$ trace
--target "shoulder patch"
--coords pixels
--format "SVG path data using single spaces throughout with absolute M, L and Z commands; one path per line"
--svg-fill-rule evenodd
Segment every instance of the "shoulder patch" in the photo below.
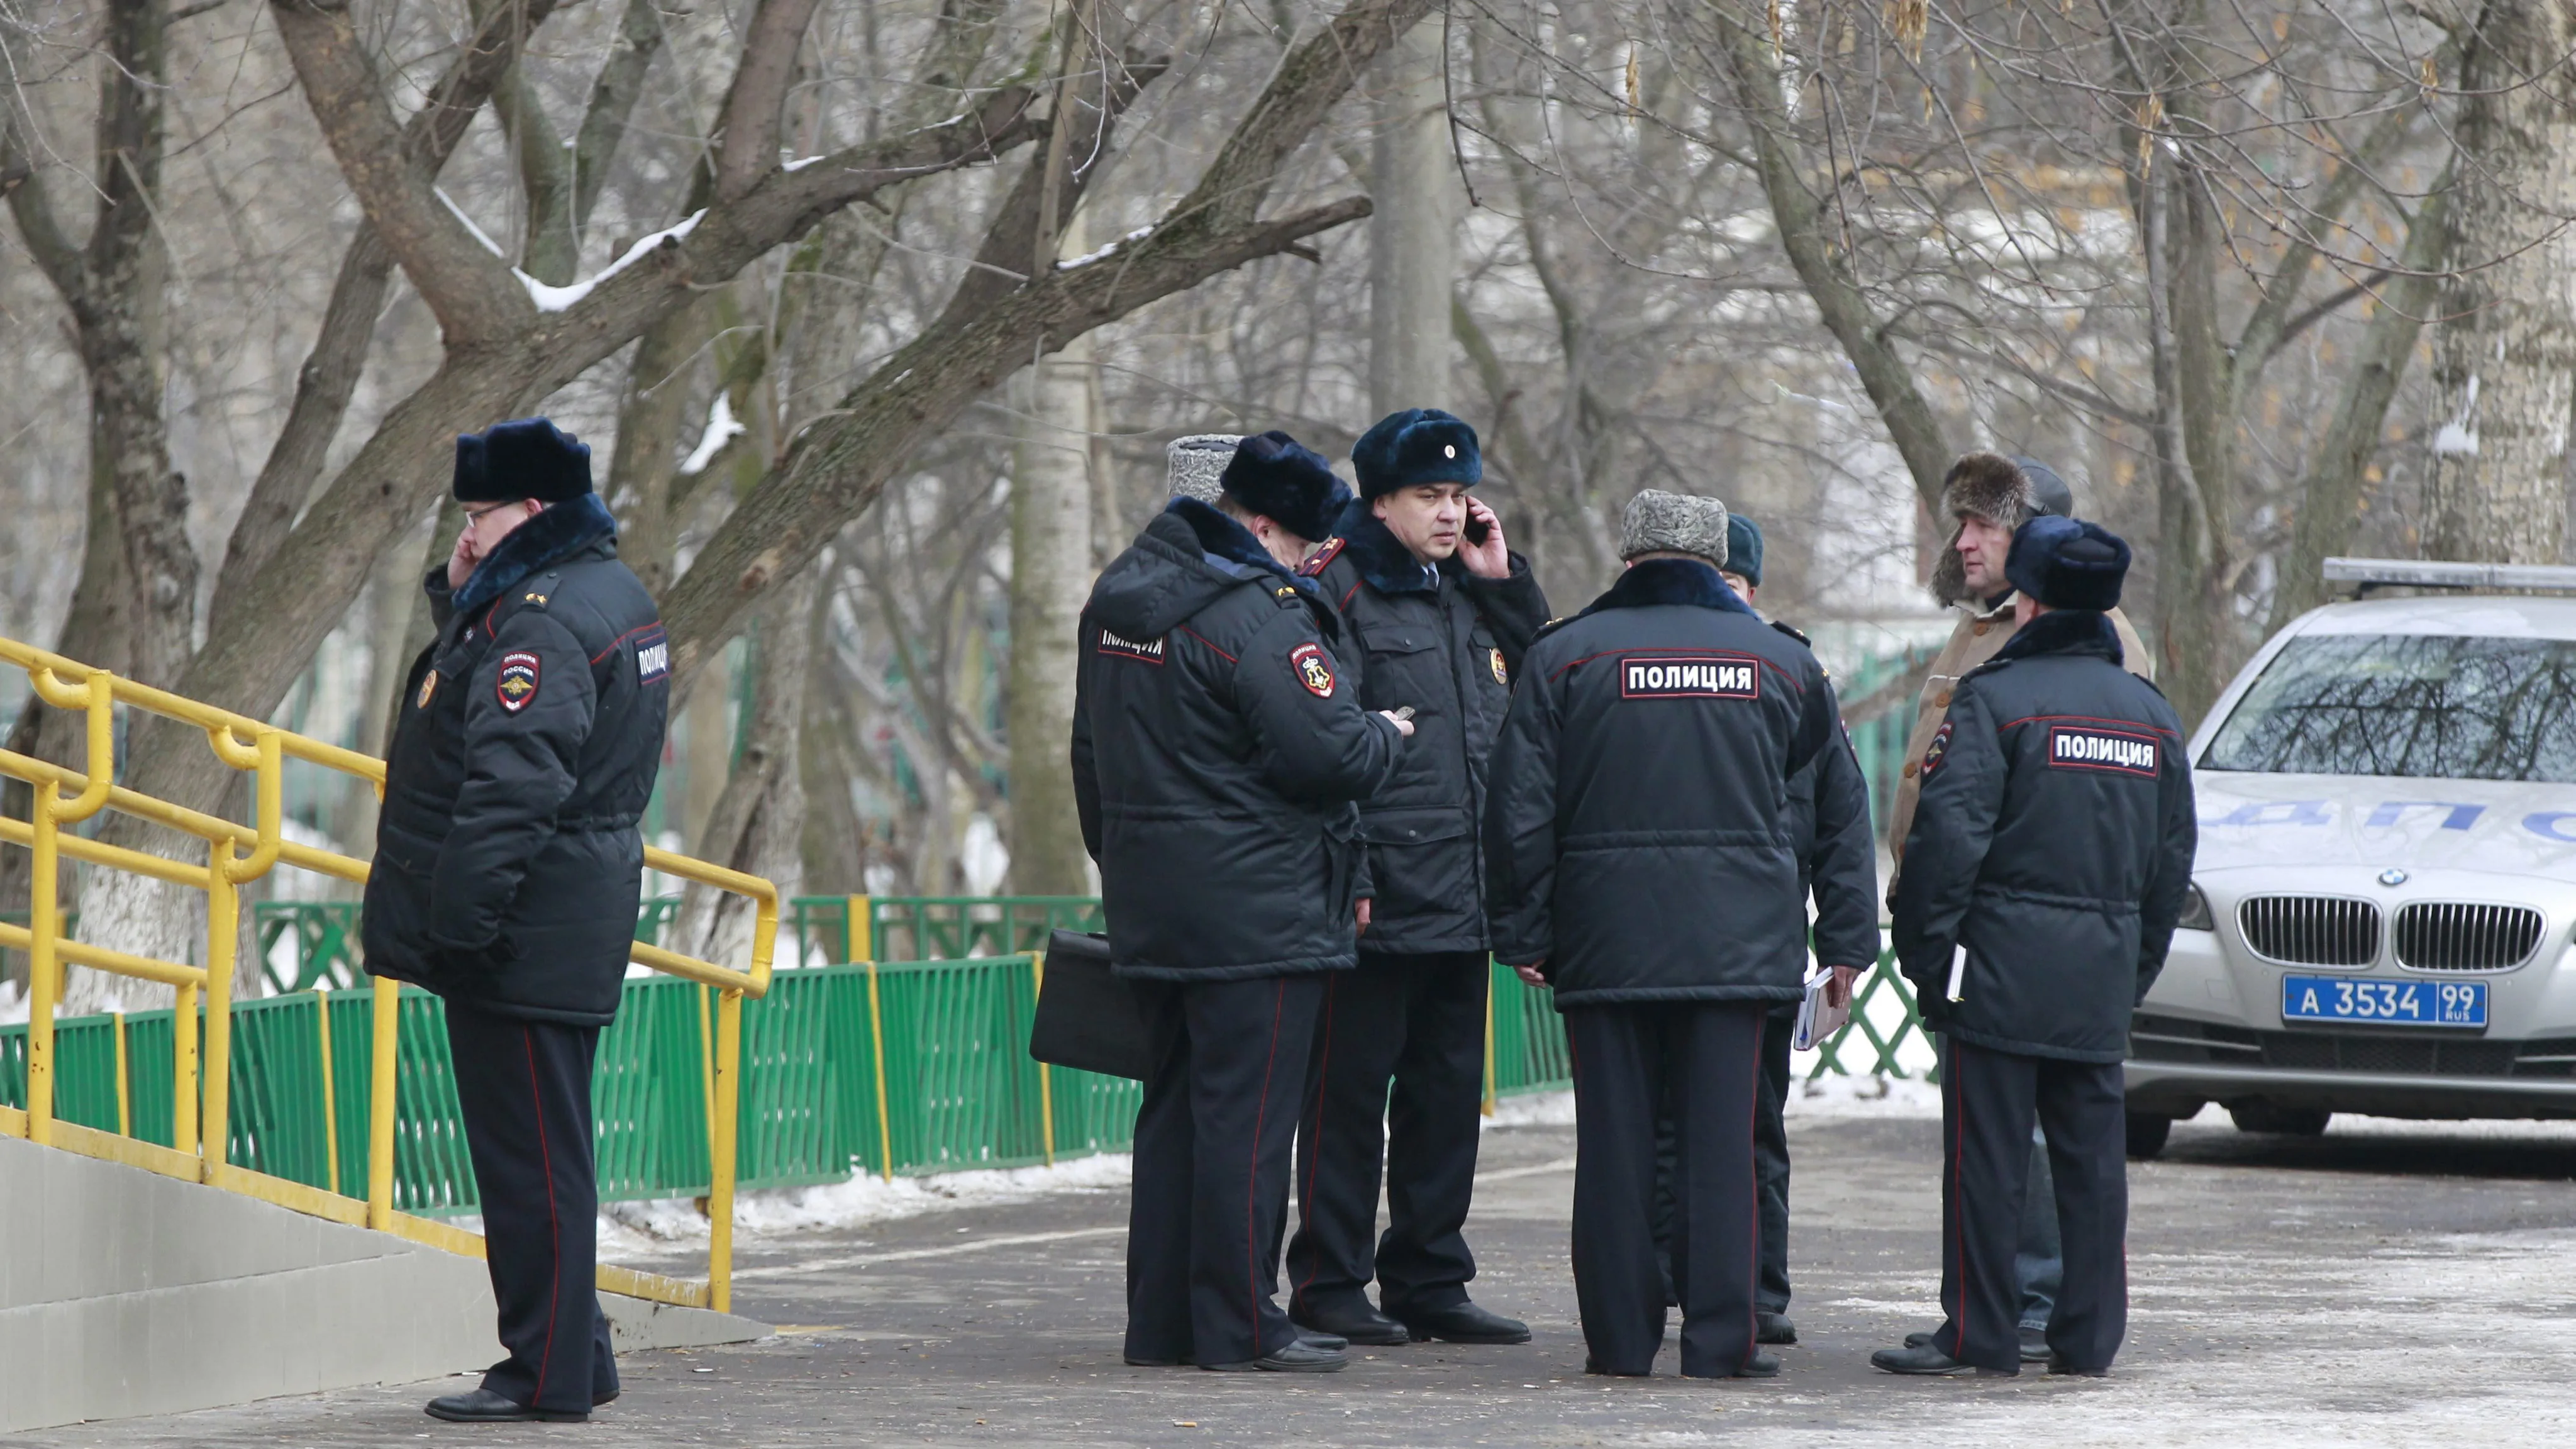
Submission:
M 635 641 L 639 686 L 666 682 L 669 674 L 669 647 L 664 627 L 657 622 L 637 635 Z
M 1919 772 L 1921 776 L 1928 777 L 1939 767 L 1945 757 L 1953 732 L 1953 724 L 1945 719 L 1937 730 L 1926 750 Z
M 1640 654 L 1622 656 L 1619 662 L 1620 693 L 1623 699 L 1685 699 L 1702 698 L 1752 700 L 1760 698 L 1760 663 L 1750 656 L 1707 654 L 1678 656 Z
M 1098 633 L 1094 651 L 1107 656 L 1124 658 L 1159 666 L 1165 662 L 1166 638 L 1161 636 L 1146 640 L 1131 640 L 1103 627 Z
M 2152 779 L 2157 776 L 2159 742 L 2152 733 L 2123 730 L 2101 726 L 2052 723 L 2047 736 L 2047 764 L 2052 768 L 2104 771 Z
M 1301 576 L 1311 578 L 1318 577 L 1340 553 L 1346 545 L 1346 540 L 1338 535 L 1327 539 L 1296 571 Z
M 1298 644 L 1291 652 L 1289 660 L 1301 686 L 1319 698 L 1331 698 L 1336 687 L 1336 680 L 1321 645 L 1311 642 Z
M 503 709 L 512 714 L 522 711 L 537 697 L 541 680 L 541 664 L 538 656 L 532 652 L 516 651 L 503 656 L 496 686 L 496 696 Z

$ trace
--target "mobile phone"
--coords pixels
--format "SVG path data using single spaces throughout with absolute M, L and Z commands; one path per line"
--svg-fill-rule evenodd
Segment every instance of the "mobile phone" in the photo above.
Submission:
M 1415 717 L 1415 706 L 1403 706 L 1391 711 L 1392 716 L 1398 720 L 1409 721 Z
M 1462 527 L 1461 536 L 1465 543 L 1471 546 L 1481 547 L 1490 536 L 1491 528 L 1487 521 L 1470 512 Z

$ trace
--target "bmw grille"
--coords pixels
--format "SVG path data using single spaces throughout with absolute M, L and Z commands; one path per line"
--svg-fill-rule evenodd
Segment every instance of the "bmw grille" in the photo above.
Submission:
M 2401 964 L 2415 969 L 2468 971 L 2505 969 L 2519 964 L 2530 956 L 2539 943 L 2545 926 L 2541 913 L 2528 907 L 2452 902 L 2409 903 L 2398 911 L 2394 928 L 2395 955 Z
M 2290 896 L 2254 896 L 2241 901 L 2236 915 L 2246 941 L 2256 954 L 2270 961 L 2291 964 L 2354 967 L 2371 965 L 2378 957 L 2382 922 L 2380 909 L 2372 902 L 2338 897 Z

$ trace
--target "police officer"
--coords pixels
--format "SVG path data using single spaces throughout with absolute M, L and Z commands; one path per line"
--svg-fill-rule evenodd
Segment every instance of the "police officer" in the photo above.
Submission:
M 433 1399 L 426 1411 L 439 1419 L 580 1421 L 619 1393 L 608 1328 L 594 1292 L 596 1197 L 591 1080 L 599 1033 L 616 1013 L 640 898 L 643 845 L 637 828 L 657 774 L 667 712 L 669 651 L 654 601 L 616 555 L 615 522 L 592 490 L 588 447 L 540 417 L 457 438 L 453 492 L 468 516 L 449 562 L 424 581 L 439 633 L 409 668 L 389 755 L 375 861 L 366 890 L 361 930 L 369 972 L 422 985 L 442 997 L 465 1133 L 477 1182 L 504 1357 L 474 1391 Z
M 1718 576 L 1727 551 L 1725 508 L 1717 501 L 1646 490 L 1628 504 L 1620 536 L 1626 575 L 1578 616 L 1548 627 L 1531 647 L 1494 758 L 1485 840 L 1495 954 L 1510 965 L 1535 968 L 1553 985 L 1574 1060 L 1578 1146 L 1572 1230 L 1573 1268 L 1591 1372 L 1643 1376 L 1660 1348 L 1665 1316 L 1652 1229 L 1657 1103 L 1669 1102 L 1678 1141 L 1673 1273 L 1683 1313 L 1681 1372 L 1693 1377 L 1774 1376 L 1779 1361 L 1755 1348 L 1755 1279 L 1760 1250 L 1753 1137 L 1768 1009 L 1801 996 L 1809 933 L 1787 807 L 1788 782 L 1841 738 L 1833 691 L 1811 652 L 1763 624 Z
M 1472 427 L 1439 410 L 1405 409 L 1380 420 L 1352 448 L 1361 499 L 1344 511 L 1336 534 L 1304 567 L 1339 610 L 1354 651 L 1359 701 L 1369 709 L 1408 710 L 1418 732 L 1388 783 L 1364 803 L 1372 913 L 1355 972 L 1330 980 L 1308 1080 L 1300 1133 L 1299 1230 L 1287 1249 L 1292 1319 L 1363 1344 L 1400 1344 L 1416 1338 L 1468 1343 L 1526 1343 L 1526 1324 L 1477 1307 L 1467 1296 L 1476 1265 L 1463 1237 L 1479 1143 L 1489 965 L 1478 832 L 1484 803 L 1486 760 L 1526 643 L 1547 618 L 1547 604 L 1525 560 L 1510 552 L 1493 512 L 1468 492 L 1481 479 L 1481 453 Z M 1383 1158 L 1389 1223 L 1382 1239 L 1374 1239 Z M 1378 1308 L 1365 1295 L 1373 1277 L 1380 1287 Z
M 2180 722 L 2157 690 L 2123 670 L 2125 650 L 2110 619 L 2131 556 L 2127 544 L 2092 524 L 2046 515 L 2021 526 L 2007 552 L 2018 629 L 1992 660 L 1965 675 L 1921 763 L 1922 790 L 1893 914 L 1896 951 L 1932 1029 L 1945 1036 L 1942 1325 L 1928 1344 L 1877 1352 L 1872 1363 L 1897 1374 L 2017 1374 L 2021 1361 L 2013 1246 L 2023 1210 L 2034 1111 L 2047 1141 L 2064 1252 L 2064 1280 L 2045 1332 L 2051 1373 L 2104 1374 L 2124 1337 L 2126 1200 L 2122 1063 L 2131 1013 L 2161 969 L 2188 885 L 2197 829 Z
M 1360 865 L 1355 803 L 1387 779 L 1409 724 L 1362 710 L 1337 656 L 1338 618 L 1290 569 L 1325 525 L 1339 483 L 1322 458 L 1276 431 L 1243 440 L 1224 470 L 1221 505 L 1178 496 L 1100 576 L 1082 615 L 1071 763 L 1086 845 L 1099 867 L 1114 971 L 1137 986 L 1156 1022 L 1157 1050 L 1135 1131 L 1125 1355 L 1131 1364 L 1322 1373 L 1345 1366 L 1338 1342 L 1304 1342 L 1276 1302 L 1273 1246 L 1285 1201 L 1296 1109 L 1326 977 L 1353 965 Z
M 1828 1004 L 1847 1005 L 1855 979 L 1878 960 L 1877 889 L 1869 792 L 1845 734 L 1788 782 L 1789 831 L 1799 867 L 1800 897 L 1815 902 L 1811 950 L 1828 974 Z M 1762 1081 L 1755 1139 L 1762 1253 L 1756 1295 L 1758 1344 L 1794 1345 L 1797 1332 L 1786 1311 L 1792 1293 L 1787 1270 L 1789 1160 L 1784 1115 L 1799 1002 L 1771 1006 L 1762 1035 Z M 1732 510 L 1727 516 L 1727 552 L 1722 577 L 1748 605 L 1757 605 L 1765 543 L 1757 523 Z M 1657 1240 L 1668 1261 L 1676 1206 L 1673 1195 L 1675 1146 L 1668 1111 L 1658 1119 Z M 1770 627 L 1806 645 L 1806 635 L 1774 619 Z M 1677 1304 L 1667 1268 L 1667 1302 Z
M 1894 866 L 1887 897 L 1892 906 L 1902 873 L 1907 834 L 1917 806 L 1919 761 L 1947 716 L 1958 679 L 1993 657 L 2013 632 L 2014 588 L 2003 567 L 2014 530 L 2034 516 L 2075 517 L 2073 490 L 2051 469 L 2032 458 L 1972 452 L 1956 460 L 1946 477 L 1939 511 L 1954 524 L 1930 585 L 1937 600 L 1960 615 L 1922 690 L 1886 833 Z M 2046 1358 L 2044 1332 L 2061 1272 L 2058 1227 L 2051 1205 L 2046 1150 L 2033 1140 L 2031 1212 L 2021 1229 L 2015 1258 L 2022 1294 L 2020 1329 L 2025 1362 Z M 2106 614 L 2121 639 L 2126 669 L 2152 680 L 2151 656 L 2123 615 L 2115 608 Z M 1929 1331 L 1909 1335 L 1909 1347 L 1930 1342 Z

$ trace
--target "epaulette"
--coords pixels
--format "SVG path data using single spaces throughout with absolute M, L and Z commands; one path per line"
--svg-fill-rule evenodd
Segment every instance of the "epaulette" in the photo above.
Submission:
M 1533 634 L 1530 642 L 1533 646 L 1541 639 L 1545 638 L 1562 626 L 1581 616 L 1559 616 L 1548 620 Z
M 1302 564 L 1297 571 L 1300 576 L 1310 578 L 1318 577 L 1346 546 L 1346 539 L 1339 535 L 1326 540 L 1311 557 Z
M 1811 638 L 1798 629 L 1784 621 L 1771 621 L 1771 627 L 1805 646 L 1813 647 Z
M 1302 607 L 1303 591 L 1292 585 L 1283 583 L 1273 588 L 1274 598 L 1280 608 L 1287 609 Z
M 547 608 L 560 575 L 560 571 L 548 573 L 524 585 L 519 603 L 521 607 L 534 607 L 542 610 Z

